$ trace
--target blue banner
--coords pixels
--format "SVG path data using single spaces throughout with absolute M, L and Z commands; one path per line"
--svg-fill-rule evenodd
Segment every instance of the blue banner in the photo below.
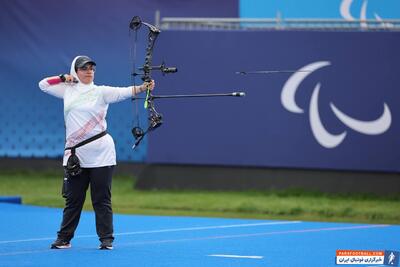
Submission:
M 110 106 L 108 117 L 108 128 L 116 143 L 118 160 L 139 161 L 154 163 L 198 164 L 267 167 L 315 168 L 345 170 L 399 171 L 398 159 L 400 158 L 399 121 L 400 108 L 398 104 L 400 79 L 397 73 L 397 64 L 400 60 L 400 34 L 392 32 L 333 32 L 215 31 L 198 31 L 163 31 L 154 50 L 154 63 L 166 62 L 179 68 L 178 73 L 165 76 L 155 74 L 157 94 L 174 94 L 246 91 L 246 98 L 219 98 L 176 100 L 156 100 L 157 109 L 164 115 L 164 124 L 144 140 L 138 150 L 132 151 L 133 138 L 129 130 L 137 123 L 132 104 L 128 101 Z M 62 101 L 41 92 L 36 84 L 44 77 L 67 72 L 74 55 L 87 54 L 97 62 L 96 84 L 123 86 L 131 84 L 132 62 L 130 58 L 132 36 L 128 32 L 128 24 L 133 15 L 141 15 L 144 20 L 153 22 L 154 12 L 159 8 L 163 16 L 217 16 L 234 17 L 238 15 L 237 1 L 225 0 L 211 9 L 211 1 L 169 1 L 164 4 L 158 1 L 120 1 L 116 4 L 108 1 L 26 1 L 8 0 L 0 2 L 0 31 L 2 35 L 0 62 L 0 78 L 3 90 L 0 100 L 0 121 L 3 127 L 0 131 L 0 156 L 21 157 L 60 157 L 63 151 L 64 133 Z M 234 73 L 243 70 L 300 70 L 295 73 L 281 73 L 266 75 L 239 75 Z M 144 30 L 139 37 L 138 52 L 140 65 L 143 60 L 146 38 Z M 73 14 L 58 11 L 64 5 L 74 10 Z M 141 123 L 146 122 L 147 113 L 141 112 Z M 351 4 L 352 11 L 359 3 L 355 0 Z M 373 4 L 372 0 L 368 4 L 368 11 Z
M 376 20 L 385 19 L 393 19 L 400 18 L 400 2 L 397 0 L 332 0 L 326 1 L 304 0 L 276 0 L 272 1 L 258 0 L 241 0 L 239 4 L 240 6 L 240 17 L 247 18 L 273 18 L 277 17 L 284 18 L 325 18 L 350 20 L 359 19 L 372 19 Z
M 161 100 L 157 102 L 159 109 L 165 116 L 165 124 L 152 134 L 149 145 L 149 161 L 155 163 L 174 163 L 279 167 L 314 168 L 348 170 L 400 171 L 398 161 L 400 157 L 399 120 L 400 108 L 398 104 L 400 79 L 397 70 L 400 55 L 397 51 L 400 46 L 400 34 L 388 32 L 297 32 L 245 31 L 239 32 L 169 31 L 164 33 L 160 43 L 158 55 L 167 56 L 170 63 L 179 67 L 179 73 L 158 80 L 158 93 L 204 93 L 237 91 L 246 90 L 246 98 L 211 98 L 206 101 L 197 99 L 181 100 Z M 239 75 L 234 73 L 242 70 L 298 70 L 294 73 Z
M 138 15 L 146 22 L 154 23 L 156 11 L 160 11 L 161 16 L 224 17 L 238 17 L 238 0 L 219 0 L 220 5 L 215 5 L 215 1 L 203 0 L 180 1 L 176 0 L 163 1 L 151 0 L 122 0 L 118 1 L 96 0 L 61 0 L 57 1 L 47 0 L 26 1 L 22 0 L 0 0 L 0 33 L 2 37 L 0 43 L 0 77 L 2 92 L 0 100 L 0 120 L 2 127 L 0 131 L 0 156 L 17 157 L 60 157 L 63 153 L 65 135 L 62 101 L 41 92 L 37 84 L 42 78 L 68 72 L 73 58 L 78 55 L 88 55 L 96 61 L 97 67 L 95 83 L 116 86 L 127 86 L 132 84 L 132 50 L 133 34 L 129 34 L 129 23 L 133 16 Z M 133 105 L 129 100 L 125 102 L 111 105 L 107 116 L 108 130 L 115 139 L 118 160 L 132 161 L 142 161 L 146 159 L 147 151 L 147 138 L 136 151 L 132 151 L 131 147 L 134 142 L 131 129 L 137 122 Z M 144 50 L 147 41 L 146 30 L 142 29 L 138 37 L 137 53 L 138 57 L 136 66 L 143 64 Z M 143 109 L 139 109 L 142 126 L 147 123 L 147 114 Z

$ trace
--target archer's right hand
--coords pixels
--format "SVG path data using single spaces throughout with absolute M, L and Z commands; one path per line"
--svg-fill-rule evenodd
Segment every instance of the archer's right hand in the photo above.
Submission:
M 64 75 L 65 79 L 65 83 L 78 83 L 78 81 L 73 75 L 65 74 Z

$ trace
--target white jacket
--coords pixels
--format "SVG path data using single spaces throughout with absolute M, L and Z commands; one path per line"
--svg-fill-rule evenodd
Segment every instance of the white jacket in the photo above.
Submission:
M 128 98 L 132 97 L 132 87 L 120 87 L 98 86 L 93 83 L 87 85 L 80 82 L 74 67 L 78 55 L 72 62 L 71 67 L 70 74 L 77 79 L 80 83 L 62 83 L 51 85 L 47 82 L 47 78 L 40 81 L 39 86 L 42 91 L 59 98 L 62 98 L 64 102 L 64 116 L 66 132 L 66 142 L 65 147 L 73 146 L 84 140 L 89 138 L 106 130 L 107 126 L 106 117 L 109 104 L 121 101 Z M 100 138 L 76 149 L 76 154 L 80 161 L 81 167 L 88 168 L 116 165 L 116 157 L 115 146 L 112 137 L 108 134 Z M 64 152 L 63 165 L 66 166 L 67 160 L 72 151 L 68 150 Z

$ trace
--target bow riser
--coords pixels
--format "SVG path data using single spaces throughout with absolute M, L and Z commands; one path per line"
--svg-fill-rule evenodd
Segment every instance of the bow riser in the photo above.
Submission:
M 143 70 L 143 75 L 142 80 L 145 82 L 151 82 L 152 78 L 151 79 L 152 63 L 152 59 L 153 49 L 157 38 L 160 32 L 159 30 L 153 30 L 149 27 L 150 30 L 148 36 L 148 45 L 146 49 L 146 55 L 144 60 L 144 64 L 142 68 Z

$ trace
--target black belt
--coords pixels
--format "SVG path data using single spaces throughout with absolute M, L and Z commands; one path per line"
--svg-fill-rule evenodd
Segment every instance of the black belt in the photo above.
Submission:
M 71 153 L 74 154 L 75 154 L 75 149 L 82 146 L 87 144 L 102 137 L 107 134 L 107 131 L 104 131 L 87 139 L 79 143 L 74 146 L 65 148 L 65 150 L 71 150 Z

